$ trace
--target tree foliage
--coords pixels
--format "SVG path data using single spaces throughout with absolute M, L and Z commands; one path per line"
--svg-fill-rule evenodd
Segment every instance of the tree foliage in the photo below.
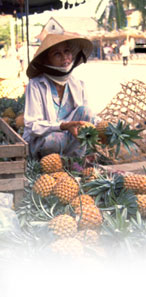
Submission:
M 130 2 L 131 3 L 135 9 L 141 12 L 142 18 L 141 26 L 143 31 L 146 30 L 146 0 L 109 0 L 108 5 L 106 5 L 104 10 L 99 20 L 98 21 L 99 25 L 104 26 L 108 31 L 115 29 L 115 26 L 117 30 L 126 26 L 127 20 L 124 6 L 129 7 Z M 97 9 L 96 7 L 96 12 L 99 10 L 104 3 L 104 0 L 101 0 L 98 4 Z
M 121 0 L 111 0 L 105 8 L 105 9 L 98 22 L 101 25 L 106 27 L 109 31 L 115 29 L 115 26 L 117 30 L 118 29 L 122 28 L 126 26 L 126 17 L 125 12 L 123 6 L 123 1 Z M 103 0 L 102 0 L 98 6 L 96 10 L 97 12 L 99 8 L 100 10 L 100 5 L 102 5 Z
M 1 27 L 0 34 L 0 43 L 4 42 L 7 47 L 9 46 L 11 41 L 10 38 L 10 27 L 9 23 L 7 23 Z

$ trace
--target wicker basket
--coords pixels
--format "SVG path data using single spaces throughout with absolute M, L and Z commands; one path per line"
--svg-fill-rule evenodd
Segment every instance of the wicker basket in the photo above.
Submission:
M 113 159 L 113 163 L 122 163 L 136 161 L 141 161 L 146 160 L 146 84 L 143 82 L 136 79 L 121 85 L 121 90 L 117 94 L 111 101 L 98 115 L 103 120 L 105 120 L 111 123 L 116 123 L 120 120 L 122 120 L 129 124 L 131 129 L 138 129 L 136 128 L 145 129 L 140 133 L 142 139 L 135 140 L 138 146 L 138 151 L 132 150 L 130 156 L 127 152 L 123 146 L 121 149 L 119 157 L 118 155 L 118 160 Z M 108 158 L 110 154 L 108 147 L 101 152 Z

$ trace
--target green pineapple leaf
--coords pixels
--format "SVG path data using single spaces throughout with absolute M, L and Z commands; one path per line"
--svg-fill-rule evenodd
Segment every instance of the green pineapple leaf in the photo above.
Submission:
M 117 125 L 109 123 L 105 133 L 107 137 L 108 146 L 112 148 L 112 147 L 116 146 L 115 151 L 115 157 L 117 157 L 120 151 L 121 145 L 122 145 L 125 147 L 129 154 L 131 153 L 131 148 L 134 148 L 136 151 L 137 146 L 137 143 L 133 140 L 137 139 L 141 139 L 142 138 L 139 134 L 144 130 L 142 129 L 131 129 L 129 124 L 126 124 L 126 122 L 122 122 L 120 119 L 117 124 Z
M 96 151 L 96 145 L 100 145 L 101 146 L 100 142 L 99 141 L 98 133 L 97 129 L 90 126 L 88 127 L 84 127 L 80 128 L 78 135 L 78 140 L 80 141 L 81 147 L 85 146 L 86 148 L 86 155 L 92 153 Z

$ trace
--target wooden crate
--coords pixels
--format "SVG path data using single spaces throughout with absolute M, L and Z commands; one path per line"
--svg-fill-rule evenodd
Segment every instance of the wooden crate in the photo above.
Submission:
M 25 173 L 27 164 L 28 146 L 28 143 L 24 141 L 22 137 L 17 133 L 1 118 L 0 119 L 0 131 L 1 131 L 5 134 L 6 138 L 6 145 L 4 140 L 4 144 L 0 144 L 0 192 L 13 192 L 14 194 L 14 203 L 15 207 L 17 207 L 23 197 L 25 184 L 27 183 L 27 181 L 25 177 Z

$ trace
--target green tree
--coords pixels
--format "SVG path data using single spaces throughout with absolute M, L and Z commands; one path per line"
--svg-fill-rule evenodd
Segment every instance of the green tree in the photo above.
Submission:
M 98 21 L 99 25 L 100 25 L 104 26 L 106 30 L 120 29 L 121 28 L 125 27 L 127 21 L 123 5 L 124 4 L 122 0 L 109 0 L 109 1 L 108 5 L 106 5 L 103 13 Z M 103 6 L 104 0 L 101 0 L 98 4 L 98 5 L 95 12 L 96 14 L 100 8 L 102 4 Z
M 10 37 L 10 27 L 9 23 L 4 24 L 1 28 L 0 33 L 0 43 L 4 43 L 7 48 L 8 48 L 11 42 Z

